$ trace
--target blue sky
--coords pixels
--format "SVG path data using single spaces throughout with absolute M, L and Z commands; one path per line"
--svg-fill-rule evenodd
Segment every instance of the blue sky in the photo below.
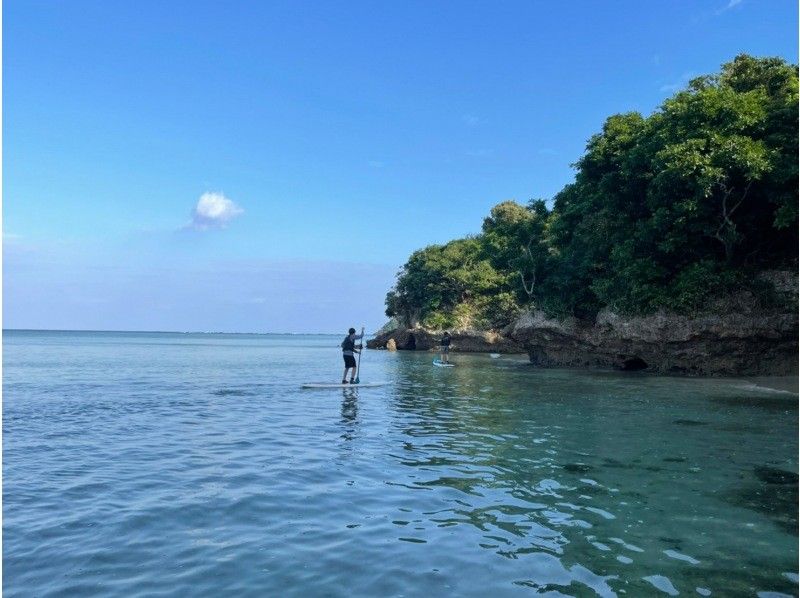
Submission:
M 141 0 L 137 2 L 5 0 L 3 18 L 3 135 L 4 328 L 21 328 L 334 332 L 362 323 L 372 330 L 383 323 L 383 299 L 397 271 L 412 250 L 476 232 L 492 205 L 510 199 L 550 198 L 573 177 L 571 166 L 608 115 L 633 109 L 648 114 L 693 76 L 713 72 L 740 52 L 797 60 L 797 4 L 792 0 L 489 2 L 224 2 Z

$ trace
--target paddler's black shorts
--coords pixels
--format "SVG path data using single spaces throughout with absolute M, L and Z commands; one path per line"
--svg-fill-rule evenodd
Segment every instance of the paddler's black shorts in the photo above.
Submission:
M 356 367 L 356 361 L 353 355 L 343 355 L 344 362 L 346 368 L 351 368 Z

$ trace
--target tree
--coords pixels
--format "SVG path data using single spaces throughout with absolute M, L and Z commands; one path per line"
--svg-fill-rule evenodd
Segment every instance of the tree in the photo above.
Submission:
M 483 223 L 481 235 L 414 252 L 402 270 L 394 290 L 387 295 L 387 314 L 402 316 L 408 322 L 454 323 L 465 315 L 498 327 L 508 322 L 517 308 L 535 305 L 555 314 L 591 318 L 603 307 L 640 315 L 662 308 L 685 311 L 702 310 L 709 300 L 742 285 L 757 286 L 755 274 L 762 269 L 796 267 L 798 223 L 798 70 L 781 59 L 740 55 L 715 74 L 695 79 L 648 117 L 634 112 L 610 116 L 587 144 L 585 153 L 577 162 L 575 179 L 555 196 L 550 212 L 541 199 L 524 206 L 510 201 L 495 205 Z
M 471 303 L 482 297 L 498 291 L 503 282 L 502 277 L 482 254 L 480 242 L 476 237 L 452 241 L 444 245 L 433 245 L 413 253 L 399 274 L 395 287 L 387 296 L 387 316 L 397 317 L 409 326 L 430 320 L 447 324 L 456 306 Z
M 492 264 L 498 271 L 507 273 L 506 281 L 509 289 L 517 292 L 523 300 L 531 301 L 535 295 L 537 279 L 543 274 L 549 255 L 545 234 L 545 229 L 549 213 L 543 200 L 534 200 L 526 207 L 512 201 L 504 202 L 495 206 L 483 223 L 481 241 L 485 252 Z
M 590 140 L 586 153 L 577 164 L 576 180 L 556 197 L 550 231 L 560 261 L 555 279 L 572 312 L 589 312 L 604 305 L 628 312 L 645 313 L 661 307 L 698 309 L 709 296 L 720 293 L 747 277 L 749 269 L 782 267 L 796 262 L 797 214 L 797 68 L 779 60 L 740 56 L 722 68 L 721 74 L 694 79 L 687 89 L 666 100 L 660 110 L 646 119 L 635 113 L 608 118 L 601 133 Z M 678 286 L 683 289 L 680 301 L 672 290 Z M 556 296 L 557 287 L 548 292 Z

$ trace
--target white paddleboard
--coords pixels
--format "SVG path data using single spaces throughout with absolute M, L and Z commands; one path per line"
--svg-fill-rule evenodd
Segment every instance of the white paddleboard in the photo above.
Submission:
M 378 387 L 386 385 L 386 382 L 374 382 L 372 383 L 347 384 L 335 383 L 306 383 L 302 384 L 302 388 L 316 389 L 329 388 L 348 388 L 371 387 Z
M 490 358 L 494 358 L 494 359 L 502 357 L 501 356 L 501 354 L 497 353 L 491 353 L 489 354 Z
M 450 363 L 444 363 L 439 360 L 435 359 L 433 361 L 433 365 L 439 367 L 455 367 L 455 365 Z

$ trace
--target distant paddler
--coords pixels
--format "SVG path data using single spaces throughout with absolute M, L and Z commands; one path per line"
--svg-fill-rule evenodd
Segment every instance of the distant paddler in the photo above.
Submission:
M 342 384 L 348 384 L 347 377 L 348 370 L 352 369 L 349 384 L 358 384 L 357 371 L 358 369 L 355 358 L 357 352 L 360 356 L 360 351 L 364 346 L 361 344 L 356 345 L 356 341 L 363 339 L 364 333 L 363 327 L 360 335 L 356 335 L 356 329 L 350 328 L 347 335 L 341 344 L 342 351 L 344 362 L 344 370 Z
M 449 352 L 451 341 L 451 337 L 448 331 L 445 331 L 443 336 L 440 342 L 440 359 L 441 363 L 445 364 L 449 364 Z

